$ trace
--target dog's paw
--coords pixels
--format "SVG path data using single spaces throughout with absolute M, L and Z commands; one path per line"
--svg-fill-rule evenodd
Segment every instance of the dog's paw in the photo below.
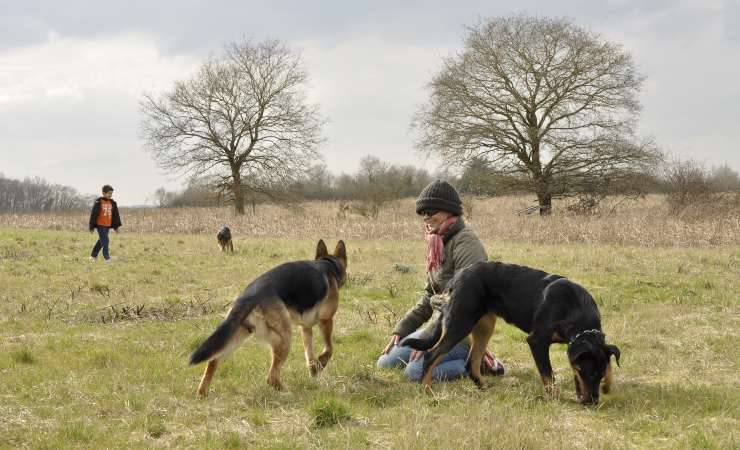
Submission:
M 276 390 L 281 392 L 284 388 L 283 384 L 281 383 L 279 379 L 268 378 L 268 379 L 267 383 Z
M 431 384 L 422 383 L 422 387 L 425 394 L 430 395 L 434 395 L 434 391 Z
M 546 398 L 549 400 L 558 400 L 560 397 L 560 389 L 558 385 L 554 383 L 545 386 L 545 390 Z
M 320 361 L 316 360 L 314 360 L 310 362 L 308 366 L 309 372 L 312 377 L 316 377 L 321 371 L 323 369 L 323 365 Z
M 471 374 L 469 377 L 471 380 L 480 391 L 486 390 L 487 386 L 486 385 L 480 377 L 477 377 Z
M 333 354 L 326 352 L 324 352 L 319 355 L 318 359 L 322 369 L 326 367 L 332 355 Z

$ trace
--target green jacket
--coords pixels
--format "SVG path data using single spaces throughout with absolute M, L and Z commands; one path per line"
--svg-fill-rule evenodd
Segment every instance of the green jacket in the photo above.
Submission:
M 445 258 L 440 268 L 436 271 L 428 274 L 428 280 L 422 296 L 413 308 L 408 311 L 403 319 L 398 323 L 393 332 L 403 338 L 415 331 L 432 317 L 434 310 L 430 301 L 432 295 L 442 293 L 449 282 L 457 271 L 463 269 L 476 262 L 487 261 L 487 255 L 481 242 L 475 233 L 465 226 L 464 220 L 461 216 L 450 228 L 447 234 L 443 237 Z

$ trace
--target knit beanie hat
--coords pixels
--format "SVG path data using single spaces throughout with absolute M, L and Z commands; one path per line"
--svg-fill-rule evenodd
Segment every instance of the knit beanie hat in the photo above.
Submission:
M 453 186 L 446 181 L 438 179 L 425 187 L 419 195 L 416 201 L 416 213 L 420 215 L 423 210 L 438 210 L 445 211 L 458 216 L 463 215 L 462 203 L 458 193 Z

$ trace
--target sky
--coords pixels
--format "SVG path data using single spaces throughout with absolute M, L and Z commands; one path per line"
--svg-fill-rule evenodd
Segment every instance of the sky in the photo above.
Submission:
M 623 46 L 632 55 L 639 71 L 647 77 L 639 98 L 642 104 L 638 134 L 653 137 L 661 148 L 682 159 L 692 158 L 710 167 L 725 164 L 740 172 L 740 57 L 740 0 L 588 0 L 452 1 L 246 1 L 192 0 L 66 1 L 0 0 L 0 174 L 10 178 L 41 177 L 52 183 L 70 186 L 85 194 L 96 194 L 104 183 L 113 185 L 120 206 L 150 203 L 157 188 L 179 189 L 185 180 L 159 170 L 140 138 L 140 101 L 144 93 L 162 93 L 172 88 L 176 80 L 187 80 L 206 59 L 219 55 L 230 41 L 278 39 L 300 52 L 309 76 L 308 95 L 328 121 L 322 132 L 327 141 L 320 149 L 329 170 L 334 173 L 355 173 L 362 157 L 370 154 L 393 164 L 411 164 L 433 172 L 438 162 L 415 151 L 409 126 L 413 113 L 429 98 L 427 84 L 440 69 L 442 58 L 461 50 L 466 27 L 492 17 L 522 14 L 566 18 Z

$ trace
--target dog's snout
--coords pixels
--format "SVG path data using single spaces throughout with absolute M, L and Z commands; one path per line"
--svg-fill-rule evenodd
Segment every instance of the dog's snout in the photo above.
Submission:
M 599 401 L 599 395 L 597 394 L 593 394 L 590 396 L 584 396 L 581 400 L 581 404 L 584 405 L 588 405 L 593 406 L 598 405 Z

